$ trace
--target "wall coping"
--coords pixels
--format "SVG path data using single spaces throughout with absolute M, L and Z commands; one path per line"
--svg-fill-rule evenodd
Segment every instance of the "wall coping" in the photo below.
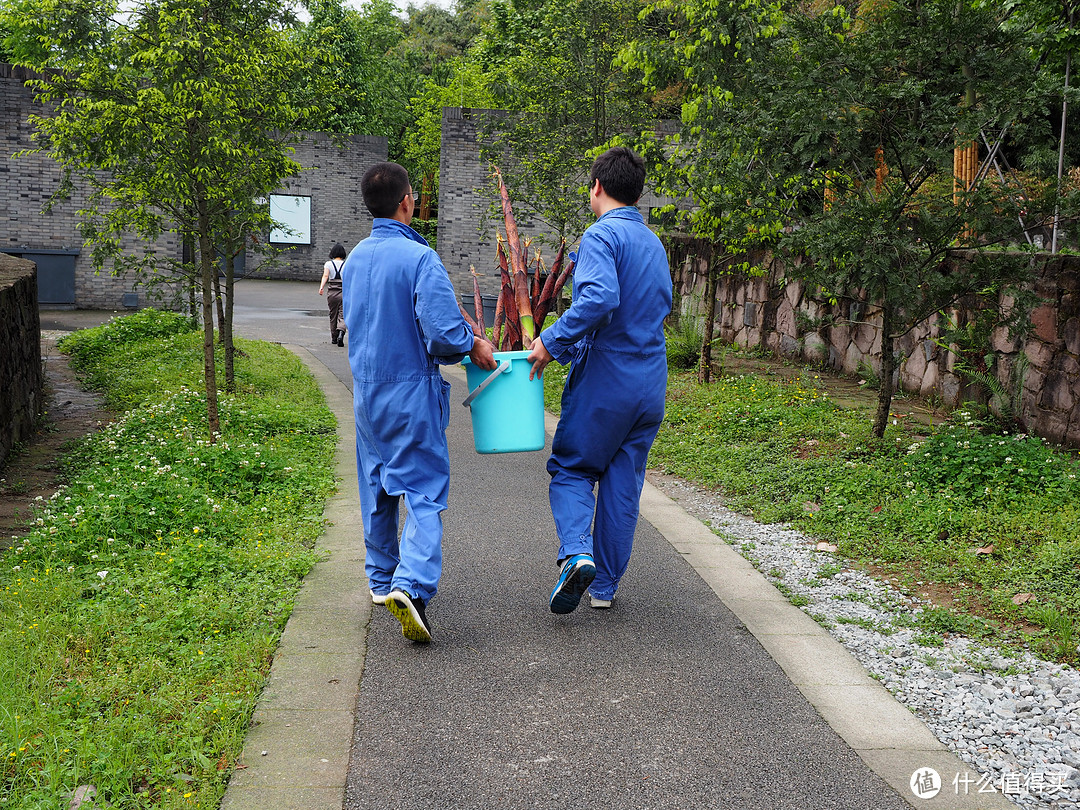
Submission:
M 36 274 L 36 266 L 34 262 L 0 253 L 0 290 L 7 289 L 22 278 Z

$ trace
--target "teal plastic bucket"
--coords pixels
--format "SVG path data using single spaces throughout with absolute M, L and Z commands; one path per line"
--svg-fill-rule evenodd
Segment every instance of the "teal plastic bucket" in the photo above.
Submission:
M 527 363 L 528 351 L 494 352 L 495 361 L 500 365 L 495 371 L 487 371 L 479 368 L 467 358 L 463 361 L 466 371 L 470 394 L 463 404 L 470 406 L 475 448 L 478 453 L 503 453 L 542 450 L 546 439 L 544 420 L 543 385 L 540 378 L 529 379 L 531 364 Z

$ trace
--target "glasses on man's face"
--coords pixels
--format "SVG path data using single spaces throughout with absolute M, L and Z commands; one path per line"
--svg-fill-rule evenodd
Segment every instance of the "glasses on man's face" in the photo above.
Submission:
M 419 192 L 414 190 L 411 192 L 411 196 L 414 202 L 418 202 L 420 197 Z M 404 200 L 408 196 L 410 196 L 410 192 L 406 192 L 401 199 L 399 203 Z

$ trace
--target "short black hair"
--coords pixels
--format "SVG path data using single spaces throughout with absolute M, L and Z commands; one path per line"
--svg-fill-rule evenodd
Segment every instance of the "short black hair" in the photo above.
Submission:
M 380 162 L 369 168 L 361 179 L 361 191 L 365 205 L 373 217 L 392 217 L 403 198 L 409 191 L 410 184 L 408 174 L 405 168 L 395 162 Z
M 590 189 L 599 180 L 605 192 L 617 201 L 627 205 L 634 205 L 640 199 L 644 186 L 645 171 L 643 159 L 627 147 L 612 147 L 596 158 L 591 168 Z
M 329 257 L 331 260 L 338 259 L 347 259 L 347 254 L 345 249 L 341 243 L 337 243 L 330 249 Z

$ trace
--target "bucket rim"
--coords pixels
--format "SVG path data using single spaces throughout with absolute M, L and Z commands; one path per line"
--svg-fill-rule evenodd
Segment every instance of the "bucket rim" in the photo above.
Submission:
M 531 352 L 530 350 L 518 350 L 514 351 L 494 352 L 493 355 L 496 361 L 503 360 L 514 360 L 527 358 Z M 471 358 L 465 357 L 461 362 L 462 365 L 472 365 Z

